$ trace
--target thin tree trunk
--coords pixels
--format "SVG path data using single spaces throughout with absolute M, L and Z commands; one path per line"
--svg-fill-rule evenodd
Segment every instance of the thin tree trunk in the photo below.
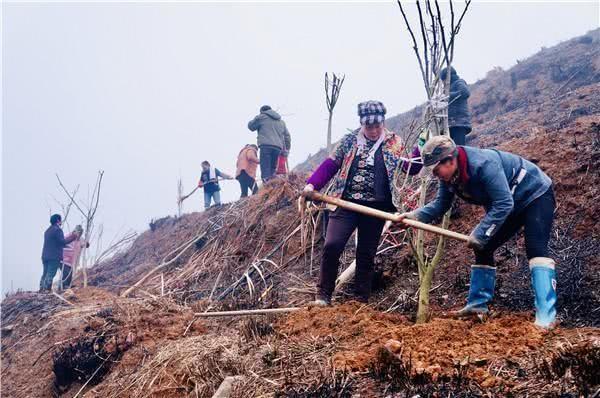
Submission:
M 428 264 L 423 274 L 423 278 L 420 283 L 419 293 L 418 306 L 416 321 L 417 324 L 421 324 L 427 322 L 429 318 L 429 307 L 430 291 L 434 272 L 435 266 L 434 264 Z
M 434 257 L 422 266 L 419 262 L 419 274 L 420 278 L 419 295 L 416 323 L 426 323 L 429 319 L 430 290 L 435 269 L 442 259 L 445 251 L 445 236 L 439 236 Z M 450 209 L 445 215 L 442 222 L 442 228 L 448 228 L 450 217 Z
M 332 149 L 332 120 L 333 112 L 329 112 L 328 122 L 327 141 L 327 153 L 330 154 Z

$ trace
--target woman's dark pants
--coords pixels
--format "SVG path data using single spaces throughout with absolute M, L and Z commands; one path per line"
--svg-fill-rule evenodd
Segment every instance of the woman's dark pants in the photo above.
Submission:
M 371 286 L 374 264 L 374 260 L 385 221 L 340 208 L 329 215 L 329 219 L 320 271 L 320 278 L 317 286 L 318 298 L 330 299 L 334 291 L 341 255 L 349 238 L 356 228 L 358 235 L 358 243 L 356 249 L 355 294 L 357 300 L 367 302 L 371 292 Z
M 61 274 L 62 282 L 62 286 L 63 290 L 69 289 L 71 287 L 72 279 L 72 267 L 69 265 L 64 263 L 60 263 L 62 264 L 62 270 Z

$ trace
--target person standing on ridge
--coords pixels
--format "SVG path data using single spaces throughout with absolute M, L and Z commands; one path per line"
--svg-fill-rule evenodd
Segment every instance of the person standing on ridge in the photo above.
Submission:
M 268 105 L 265 105 L 260 108 L 260 113 L 248 123 L 248 130 L 257 132 L 257 143 L 260 150 L 260 160 L 261 177 L 264 183 L 274 177 L 277 164 L 278 157 L 282 154 L 287 157 L 291 147 L 291 137 L 285 123 L 279 114 Z
M 74 230 L 74 232 L 66 239 L 70 239 L 72 235 L 76 235 L 76 239 L 66 245 L 63 251 L 63 258 L 61 262 L 61 272 L 62 290 L 70 289 L 73 275 L 73 270 L 78 263 L 81 252 L 84 247 L 86 248 L 90 247 L 89 242 L 84 242 L 80 240 L 83 235 L 83 229 L 81 225 L 77 225 Z
M 211 166 L 209 162 L 205 160 L 202 163 L 202 170 L 200 179 L 197 187 L 204 189 L 204 206 L 206 211 L 211 205 L 212 200 L 217 207 L 221 205 L 219 178 L 230 180 L 234 178 Z

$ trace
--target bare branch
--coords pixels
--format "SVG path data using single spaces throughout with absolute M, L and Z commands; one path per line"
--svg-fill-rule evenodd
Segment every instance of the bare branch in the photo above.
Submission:
M 465 3 L 465 7 L 457 23 L 453 28 L 452 32 L 451 45 L 451 51 L 450 55 L 451 57 L 451 61 L 452 61 L 454 53 L 454 48 L 455 38 L 458 34 L 459 33 L 462 22 L 463 19 L 471 3 L 471 0 L 466 0 Z M 452 5 L 452 1 L 450 4 Z
M 82 215 L 83 217 L 87 217 L 87 215 L 79 205 L 72 194 L 69 191 L 65 186 L 61 180 L 58 174 L 56 174 L 56 176 L 60 186 L 63 190 L 67 196 L 76 207 Z
M 330 80 L 328 73 L 325 73 L 325 85 L 326 103 L 329 114 L 328 119 L 327 142 L 327 151 L 331 153 L 332 145 L 332 124 L 333 112 L 336 104 L 338 100 L 342 85 L 345 79 L 343 74 L 341 78 L 334 73 L 332 73 L 332 77 Z
M 438 0 L 435 0 L 435 2 L 437 13 L 438 24 L 439 24 L 442 41 L 444 56 L 446 63 L 448 67 L 450 63 L 449 54 L 449 48 L 447 44 L 444 25 L 443 24 L 442 20 L 442 16 L 439 5 Z
M 417 0 L 416 4 L 418 11 L 420 28 L 423 42 L 423 55 L 425 66 L 425 79 L 428 83 L 430 79 L 429 59 L 428 56 L 428 38 L 425 31 L 425 24 L 423 18 L 420 2 Z
M 422 59 L 419 52 L 418 47 L 415 36 L 413 32 L 404 10 L 401 3 L 401 0 L 397 0 L 397 2 L 405 22 L 407 28 L 411 36 L 413 44 L 413 49 L 417 58 L 421 72 L 424 83 L 427 91 L 428 99 L 431 99 L 429 88 L 429 83 L 427 79 L 427 75 L 425 71 Z
M 115 242 L 111 243 L 108 248 L 101 252 L 96 258 L 92 267 L 97 265 L 109 257 L 118 252 L 124 247 L 130 243 L 137 238 L 137 232 L 131 231 L 124 235 Z

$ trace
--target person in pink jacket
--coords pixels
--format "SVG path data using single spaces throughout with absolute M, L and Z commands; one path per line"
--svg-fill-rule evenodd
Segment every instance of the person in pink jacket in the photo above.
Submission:
M 81 252 L 84 247 L 89 247 L 89 243 L 81 240 L 81 236 L 83 235 L 83 229 L 81 225 L 77 225 L 73 233 L 78 237 L 68 244 L 66 246 L 63 250 L 62 271 L 62 289 L 67 289 L 71 287 L 73 269 L 78 262 Z

